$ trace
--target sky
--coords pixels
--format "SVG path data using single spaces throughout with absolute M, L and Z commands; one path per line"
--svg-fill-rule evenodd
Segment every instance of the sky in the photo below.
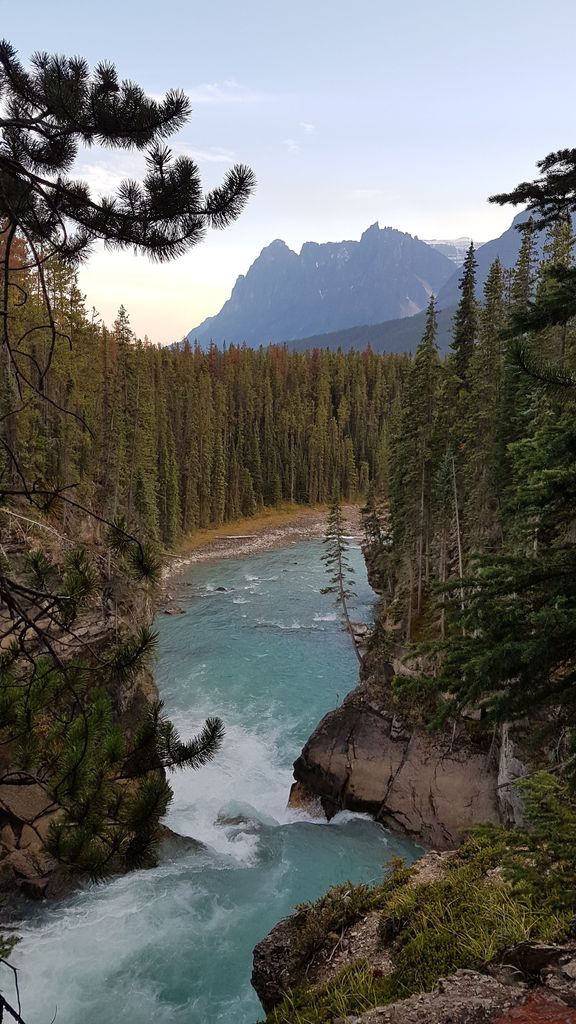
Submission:
M 197 160 L 206 189 L 217 184 L 231 164 L 242 161 L 254 169 L 259 186 L 239 220 L 170 264 L 159 266 L 142 256 L 96 250 L 79 278 L 88 305 L 111 324 L 121 303 L 127 308 L 136 334 L 162 344 L 173 342 L 221 308 L 239 274 L 245 273 L 265 245 L 280 237 L 297 252 L 305 241 L 356 239 L 375 220 L 426 239 L 471 236 L 478 244 L 500 234 L 510 223 L 514 210 L 487 205 L 486 197 L 535 176 L 535 161 L 555 149 L 575 145 L 572 46 L 576 24 L 575 0 L 452 0 L 241 0 L 226 0 L 201 5 L 193 0 L 99 0 L 94 4 L 71 0 L 0 0 L 0 33 L 15 46 L 24 63 L 35 50 L 82 55 L 92 64 L 106 58 L 116 64 L 121 78 L 132 79 L 156 97 L 172 87 L 184 88 L 192 100 L 193 114 L 186 126 L 169 141 L 174 153 L 186 152 Z M 142 155 L 85 149 L 78 159 L 77 173 L 99 193 L 110 191 L 124 177 L 142 173 Z

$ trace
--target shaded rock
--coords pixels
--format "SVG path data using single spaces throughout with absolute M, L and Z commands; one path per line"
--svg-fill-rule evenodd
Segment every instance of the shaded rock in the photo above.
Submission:
M 11 850 L 15 848 L 16 844 L 16 835 L 11 825 L 5 824 L 0 830 L 0 843 L 2 843 L 6 850 Z
M 59 869 L 56 861 L 44 852 L 40 844 L 23 849 L 15 849 L 7 852 L 0 862 L 0 891 L 7 893 L 17 891 L 30 898 L 37 900 L 48 898 L 60 898 L 68 893 L 72 887 L 72 878 L 63 869 Z
M 168 607 L 163 609 L 163 613 L 166 615 L 181 615 L 185 614 L 185 609 L 179 606 L 175 606 L 173 607 Z
M 490 967 L 491 973 L 497 977 L 508 976 L 512 971 L 514 977 L 520 977 L 531 985 L 535 985 L 566 1005 L 576 1009 L 576 942 L 559 945 L 525 941 L 506 951 L 498 957 L 497 962 Z
M 294 782 L 291 787 L 289 797 L 288 806 L 296 810 L 303 810 L 315 817 L 325 817 L 320 798 L 316 795 L 309 792 L 304 785 L 298 782 Z
M 513 967 L 525 977 L 538 976 L 544 969 L 558 966 L 565 961 L 569 964 L 576 955 L 576 945 L 569 944 L 564 946 L 537 942 L 524 941 L 507 950 L 498 958 L 498 962 Z
M 409 740 L 411 733 L 410 725 L 402 718 L 398 715 L 393 715 L 390 726 L 390 736 L 392 740 Z
M 350 1018 L 350 1024 L 419 1024 L 492 1024 L 495 1018 L 525 999 L 526 990 L 522 985 L 514 986 L 504 985 L 493 978 L 474 971 L 461 970 L 446 979 L 441 979 L 433 992 L 416 995 L 384 1007 L 375 1008 L 357 1017 Z
M 158 847 L 158 855 L 160 860 L 168 860 L 184 856 L 194 852 L 197 853 L 206 849 L 206 845 L 190 836 L 184 836 L 175 832 L 166 825 L 160 825 L 160 835 Z
M 223 593 L 227 592 L 227 588 L 226 588 L 222 586 L 219 586 L 215 588 L 215 592 L 219 592 Z
M 291 941 L 297 933 L 296 917 L 292 916 L 281 920 L 255 948 L 253 955 L 253 969 L 251 977 L 251 983 L 266 1013 L 280 1003 L 290 988 L 295 987 L 300 981 L 300 972 L 298 966 L 293 964 L 290 954 Z
M 407 833 L 416 840 L 440 850 L 457 847 L 463 833 L 478 822 L 498 822 L 497 773 L 485 747 L 473 741 L 462 726 L 449 733 L 431 735 L 424 728 L 402 724 L 395 713 L 378 704 L 368 688 L 362 686 L 347 696 L 342 706 L 328 713 L 311 736 L 294 766 L 294 777 L 310 797 L 319 796 L 328 818 L 342 809 L 366 812 L 390 828 Z
M 358 646 L 365 646 L 369 637 L 370 637 L 372 630 L 371 626 L 367 623 L 361 622 L 352 622 L 351 627 L 352 635 L 355 642 Z
M 19 884 L 20 891 L 27 897 L 36 901 L 46 899 L 49 882 L 49 878 L 31 878 L 29 879 L 22 879 Z
M 48 805 L 49 802 L 43 787 L 35 783 L 21 785 L 0 784 L 0 811 L 20 822 L 26 823 L 40 816 Z

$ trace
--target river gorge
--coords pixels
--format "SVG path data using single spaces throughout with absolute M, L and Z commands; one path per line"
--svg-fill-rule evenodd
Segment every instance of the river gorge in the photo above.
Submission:
M 406 839 L 391 834 L 367 817 L 342 812 L 329 823 L 286 808 L 295 757 L 323 714 L 339 703 L 356 682 L 357 660 L 331 596 L 319 593 L 326 580 L 321 541 L 311 540 L 260 554 L 190 566 L 175 582 L 177 602 L 185 614 L 156 616 L 160 652 L 155 678 L 169 714 L 185 737 L 198 730 L 206 715 L 219 714 L 227 727 L 223 748 L 214 762 L 196 773 L 184 772 L 170 778 L 175 795 L 166 824 L 205 845 L 187 852 L 165 848 L 159 866 L 89 887 L 59 903 L 46 904 L 26 918 L 14 959 L 19 968 L 23 1010 L 29 1024 L 46 1024 L 56 1012 L 58 1024 L 96 1024 L 116 1018 L 126 1024 L 252 1024 L 264 1015 L 250 983 L 252 949 L 268 930 L 298 903 L 315 898 L 336 882 L 379 879 L 392 855 L 414 860 L 419 849 Z M 357 591 L 352 610 L 354 619 L 369 619 L 373 600 L 359 548 L 350 551 Z

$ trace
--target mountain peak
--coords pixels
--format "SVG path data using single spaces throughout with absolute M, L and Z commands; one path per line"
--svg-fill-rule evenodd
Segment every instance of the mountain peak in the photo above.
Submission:
M 209 318 L 188 334 L 189 338 L 202 344 L 223 342 L 256 345 L 301 338 L 364 324 L 377 324 L 390 319 L 406 317 L 418 312 L 428 305 L 430 294 L 437 293 L 451 274 L 454 265 L 442 254 L 405 233 L 389 227 L 382 229 L 376 221 L 362 233 L 361 239 L 322 243 L 306 242 L 298 255 L 282 240 L 276 239 L 266 246 L 244 276 L 238 279 L 228 300 L 217 315 Z
M 260 256 L 261 258 L 264 254 L 273 255 L 288 253 L 295 255 L 284 240 L 278 238 L 275 239 L 262 249 Z
M 380 233 L 380 229 L 379 222 L 377 221 L 371 225 L 362 233 L 361 237 L 361 241 L 368 237 L 376 235 Z

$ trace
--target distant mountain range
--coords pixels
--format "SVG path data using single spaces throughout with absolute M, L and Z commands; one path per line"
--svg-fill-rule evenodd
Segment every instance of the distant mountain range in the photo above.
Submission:
M 472 240 L 471 238 L 464 236 L 457 239 L 451 240 L 423 240 L 429 245 L 436 249 L 446 256 L 458 267 L 462 266 L 467 251 Z
M 519 252 L 522 240 L 522 234 L 516 226 L 527 219 L 527 213 L 523 211 L 515 216 L 511 226 L 496 239 L 487 242 L 478 248 L 476 254 L 477 261 L 476 284 L 476 291 L 479 299 L 482 295 L 483 289 L 491 265 L 497 256 L 505 268 L 510 268 L 515 265 Z M 453 307 L 458 303 L 460 296 L 458 285 L 460 274 L 458 270 L 442 287 L 438 293 L 437 300 L 439 308 L 448 308 Z M 542 256 L 543 249 L 545 242 L 545 232 L 539 232 L 535 238 L 535 246 L 538 259 Z M 576 215 L 572 215 L 573 227 L 576 231 Z
M 218 314 L 207 319 L 187 334 L 191 342 L 198 341 L 201 345 L 229 343 L 255 345 L 282 342 L 297 350 L 319 347 L 365 348 L 369 344 L 377 351 L 400 352 L 413 351 L 422 335 L 425 309 L 432 292 L 438 297 L 440 349 L 449 345 L 452 316 L 459 299 L 460 266 L 471 239 L 422 241 L 390 227 L 380 228 L 377 222 L 364 232 L 360 240 L 320 244 L 307 241 L 298 255 L 279 239 L 266 246 L 245 275 L 238 277 L 231 296 Z M 480 298 L 490 266 L 497 255 L 506 269 L 515 265 L 521 242 L 521 233 L 515 228 L 527 215 L 520 212 L 505 233 L 477 248 L 477 293 Z M 540 254 L 545 241 L 542 232 L 536 239 Z
M 291 341 L 312 335 L 411 316 L 425 308 L 432 293 L 436 294 L 452 275 L 455 266 L 448 257 L 433 247 L 403 232 L 374 224 L 363 233 L 360 240 L 321 244 L 310 242 L 304 244 L 298 255 L 281 240 L 274 241 L 264 249 L 245 275 L 238 278 L 229 299 L 216 316 L 207 319 L 189 332 L 189 339 L 204 345 L 212 341 L 220 346 L 223 342 L 256 345 L 285 340 Z

